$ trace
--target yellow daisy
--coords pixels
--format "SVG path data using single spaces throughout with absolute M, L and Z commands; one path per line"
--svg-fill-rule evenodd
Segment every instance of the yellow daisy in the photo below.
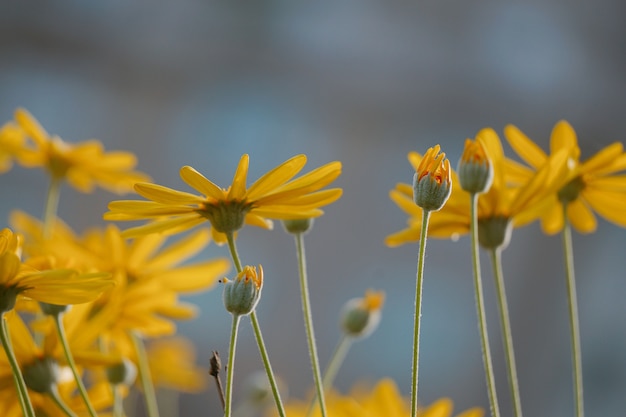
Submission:
M 485 128 L 478 133 L 476 139 L 482 142 L 494 168 L 493 183 L 489 190 L 478 197 L 478 216 L 480 240 L 482 245 L 505 245 L 511 225 L 518 227 L 526 225 L 540 217 L 545 209 L 547 196 L 562 186 L 566 178 L 568 153 L 563 149 L 545 161 L 540 170 L 530 177 L 520 187 L 511 187 L 507 182 L 507 174 L 508 160 L 505 156 L 497 133 L 492 128 Z M 452 171 L 452 191 L 449 199 L 440 211 L 432 213 L 429 222 L 429 236 L 441 238 L 454 238 L 469 232 L 470 220 L 470 198 L 468 193 L 462 189 L 456 173 Z M 390 193 L 391 199 L 409 215 L 408 228 L 387 237 L 386 242 L 390 247 L 419 240 L 421 227 L 421 209 L 411 202 L 411 187 L 407 184 L 399 184 Z M 418 167 L 422 157 L 416 153 L 409 153 L 409 160 L 414 168 Z M 491 232 L 496 230 L 495 237 Z
M 341 162 L 332 162 L 314 170 L 296 179 L 292 179 L 306 164 L 306 155 L 297 155 L 284 162 L 261 177 L 249 187 L 246 186 L 249 160 L 249 156 L 245 153 L 241 158 L 231 185 L 224 189 L 216 185 L 190 166 L 181 167 L 180 174 L 182 180 L 202 195 L 197 195 L 168 188 L 157 184 L 141 183 L 135 185 L 136 192 L 150 201 L 114 201 L 109 204 L 110 211 L 104 215 L 104 219 L 119 221 L 154 219 L 154 221 L 144 225 L 126 230 L 123 234 L 128 237 L 158 232 L 165 233 L 177 233 L 191 228 L 207 220 L 211 222 L 215 240 L 221 243 L 225 241 L 224 233 L 234 233 L 245 224 L 268 228 L 272 228 L 272 222 L 268 219 L 298 219 L 316 217 L 324 213 L 319 207 L 332 203 L 341 196 L 342 190 L 337 188 L 319 191 L 338 177 L 341 172 Z
M 350 396 L 344 396 L 334 393 L 327 398 L 328 413 L 334 417 L 408 417 L 410 413 L 409 405 L 407 399 L 402 396 L 393 380 L 389 379 L 382 379 L 372 389 L 360 387 L 355 388 Z M 419 407 L 418 417 L 453 417 L 453 404 L 450 399 L 442 398 L 426 407 Z M 286 414 L 292 417 L 307 416 L 309 409 L 309 403 L 293 401 L 286 405 Z M 472 408 L 456 416 L 459 417 L 483 417 L 484 411 L 479 408 Z M 318 406 L 311 415 L 315 417 L 321 416 Z
M 9 229 L 3 229 L 0 233 L 0 312 L 5 312 L 12 309 L 18 296 L 25 297 L 50 304 L 63 305 L 84 303 L 95 299 L 104 291 L 114 285 L 109 274 L 95 273 L 81 273 L 72 269 L 53 269 L 40 271 L 29 265 L 22 263 L 19 254 L 21 250 L 17 236 Z
M 565 121 L 559 121 L 553 128 L 550 140 L 551 155 L 564 150 L 570 154 L 567 176 L 568 182 L 550 195 L 548 209 L 541 219 L 542 228 L 546 234 L 553 234 L 562 230 L 564 226 L 563 204 L 567 204 L 567 217 L 572 226 L 581 233 L 590 233 L 596 230 L 597 222 L 594 211 L 607 220 L 622 227 L 626 227 L 626 175 L 615 175 L 626 170 L 626 156 L 622 143 L 616 142 L 604 148 L 585 161 L 580 161 L 580 149 L 577 142 L 577 136 L 571 125 Z M 532 176 L 535 171 L 541 167 L 550 156 L 546 153 L 515 126 L 507 125 L 504 132 L 509 144 L 530 168 L 520 165 L 512 173 L 511 180 L 522 181 Z
M 46 131 L 30 113 L 23 109 L 17 109 L 15 113 L 15 121 L 29 139 L 17 157 L 19 162 L 26 167 L 41 167 L 47 170 L 55 181 L 66 179 L 71 185 L 82 192 L 91 192 L 96 185 L 114 193 L 123 193 L 130 192 L 135 183 L 149 180 L 148 175 L 133 170 L 137 162 L 135 157 L 132 153 L 119 151 L 105 152 L 101 143 L 95 139 L 73 144 L 64 141 L 59 137 L 49 135 Z

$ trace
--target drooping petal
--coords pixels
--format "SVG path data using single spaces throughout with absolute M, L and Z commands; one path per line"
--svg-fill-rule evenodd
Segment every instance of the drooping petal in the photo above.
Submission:
M 622 227 L 626 227 L 626 193 L 613 191 L 599 191 L 587 188 L 583 192 L 584 200 L 598 213 L 607 220 Z
M 145 266 L 149 271 L 164 269 L 183 262 L 192 257 L 202 250 L 210 242 L 210 233 L 208 228 L 203 228 L 185 237 L 170 245 L 151 260 L 149 260 Z
M 620 142 L 616 142 L 604 148 L 583 163 L 581 165 L 581 171 L 584 173 L 595 173 L 596 170 L 602 169 L 612 164 L 614 160 L 621 156 L 623 152 L 623 146 Z
M 222 258 L 168 270 L 167 272 L 159 274 L 153 278 L 157 279 L 167 288 L 177 292 L 188 292 L 208 289 L 227 273 L 230 268 L 230 263 L 226 258 Z
M 122 232 L 122 236 L 128 238 L 140 236 L 152 233 L 163 233 L 167 235 L 173 234 L 190 228 L 207 220 L 195 212 L 187 215 L 153 221 L 144 225 L 127 229 Z
M 187 214 L 195 211 L 195 207 L 183 206 L 167 205 L 150 201 L 128 200 L 120 200 L 109 203 L 108 207 L 111 211 L 104 213 L 103 217 L 105 220 L 120 221 L 137 220 L 149 218 Z
M 579 198 L 567 206 L 567 216 L 573 228 L 582 233 L 591 233 L 595 231 L 597 227 L 597 221 L 593 213 L 583 200 Z
M 535 169 L 539 169 L 546 161 L 547 157 L 546 153 L 518 128 L 515 126 L 510 124 L 504 127 L 504 135 L 508 142 L 515 152 L 519 155 L 522 160 Z

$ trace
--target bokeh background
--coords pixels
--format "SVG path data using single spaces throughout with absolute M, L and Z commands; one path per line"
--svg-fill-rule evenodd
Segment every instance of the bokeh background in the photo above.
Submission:
M 158 183 L 185 190 L 177 172 L 182 165 L 192 165 L 219 184 L 229 184 L 241 153 L 251 154 L 250 180 L 295 154 L 306 153 L 311 169 L 332 160 L 343 161 L 343 174 L 337 182 L 345 196 L 327 209 L 306 239 L 313 310 L 321 361 L 325 365 L 340 335 L 337 323 L 339 310 L 347 299 L 362 295 L 366 288 L 382 289 L 388 294 L 380 328 L 369 338 L 355 344 L 335 383 L 345 393 L 355 382 L 392 376 L 406 395 L 410 389 L 411 332 L 417 244 L 390 249 L 383 242 L 385 236 L 404 227 L 406 217 L 387 197 L 396 182 L 411 182 L 412 172 L 405 155 L 440 143 L 455 166 L 465 140 L 487 125 L 501 133 L 506 123 L 514 123 L 547 150 L 549 134 L 557 120 L 566 119 L 576 128 L 584 159 L 613 141 L 623 141 L 626 128 L 626 30 L 622 0 L 497 2 L 425 1 L 421 2 L 333 1 L 304 2 L 179 0 L 175 2 L 109 1 L 23 1 L 0 4 L 0 119 L 9 120 L 18 105 L 29 109 L 48 130 L 71 142 L 98 137 L 108 149 L 127 149 L 139 155 L 139 167 Z M 529 416 L 571 416 L 573 409 L 567 308 L 560 238 L 543 236 L 536 224 L 516 231 L 503 258 L 524 411 Z M 430 240 L 427 248 L 420 375 L 420 399 L 427 404 L 444 395 L 453 398 L 457 411 L 476 405 L 488 407 L 474 305 L 468 239 L 462 237 L 458 242 Z M 626 231 L 600 220 L 596 234 L 574 237 L 580 309 L 586 409 L 589 416 L 622 416 L 626 408 L 625 255 Z M 267 279 L 258 313 L 274 368 L 287 384 L 291 396 L 302 398 L 310 392 L 312 383 L 302 321 L 293 241 L 278 224 L 274 231 L 244 229 L 238 240 L 244 263 L 263 264 Z M 230 317 L 222 308 L 220 288 L 187 299 L 201 306 L 200 318 L 179 325 L 179 332 L 193 339 L 205 367 L 212 349 L 227 354 Z M 16 168 L 1 177 L 0 219 L 6 224 L 10 211 L 19 208 L 40 216 L 47 182 L 43 172 Z M 65 187 L 59 213 L 78 231 L 100 224 L 107 202 L 118 197 L 102 192 L 83 196 Z M 490 337 L 503 417 L 511 414 L 490 266 L 486 257 L 483 262 Z M 249 323 L 243 320 L 238 348 L 235 400 L 242 401 L 246 376 L 262 367 Z M 181 397 L 181 416 L 221 415 L 214 386 L 202 394 Z M 202 257 L 227 256 L 227 250 L 213 245 Z

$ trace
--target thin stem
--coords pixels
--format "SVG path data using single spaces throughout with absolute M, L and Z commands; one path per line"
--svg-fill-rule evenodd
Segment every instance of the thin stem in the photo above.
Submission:
M 280 417 L 285 417 L 285 411 L 280 396 L 276 380 L 274 376 L 262 335 L 256 314 L 256 311 L 252 311 L 249 315 L 254 331 L 257 343 L 271 388 Z M 242 271 L 242 267 L 236 246 L 233 232 L 226 233 L 230 253 L 238 273 Z
M 59 313 L 53 315 L 58 337 L 64 351 L 65 357 L 74 376 L 80 394 L 88 409 L 90 416 L 97 417 L 97 414 L 88 396 L 87 391 L 81 378 L 77 370 L 76 365 L 69 347 L 69 345 L 64 327 L 61 318 L 63 314 Z
M 331 388 L 338 372 L 345 359 L 354 339 L 348 335 L 343 335 L 333 353 L 323 376 L 323 385 L 325 390 Z
M 423 210 L 420 240 L 417 267 L 414 322 L 413 337 L 412 375 L 411 406 L 411 417 L 417 417 L 418 395 L 419 342 L 420 330 L 421 306 L 424 260 L 428 225 L 430 214 L 430 210 Z
M 501 261 L 501 249 L 495 248 L 489 251 L 491 258 L 497 295 L 499 309 L 500 321 L 508 373 L 508 378 L 515 417 L 522 417 L 521 403 L 518 382 L 516 365 L 511 328 L 504 281 L 503 277 Z
M 583 390 L 581 347 L 577 300 L 574 266 L 573 246 L 572 243 L 571 226 L 567 217 L 566 205 L 564 205 L 564 216 L 565 222 L 562 235 L 563 240 L 568 297 L 569 317 L 569 324 L 571 335 L 572 363 L 573 367 L 574 390 L 576 417 L 584 417 Z
M 158 408 L 155 390 L 151 376 L 147 354 L 143 341 L 139 335 L 135 332 L 131 332 L 131 336 L 136 353 L 140 378 L 143 390 L 148 417 L 159 417 L 159 413 Z
M 225 398 L 220 376 L 220 372 L 222 367 L 221 362 L 219 355 L 217 351 L 213 351 L 210 361 L 210 369 L 209 374 L 214 377 L 217 389 L 219 399 L 223 410 L 225 409 Z
M 284 417 L 286 416 L 276 381 L 262 336 L 259 324 L 256 315 L 256 310 L 249 314 L 259 349 L 264 365 L 275 401 L 280 417 Z
M 69 417 L 78 417 L 65 403 L 61 398 L 57 389 L 56 385 L 52 385 L 47 393 L 59 408 Z
M 472 192 L 471 197 L 471 218 L 470 229 L 471 243 L 472 259 L 476 305 L 481 340 L 481 344 L 486 381 L 489 398 L 491 415 L 494 417 L 499 417 L 500 413 L 499 408 L 496 391 L 495 381 L 489 343 L 485 313 L 482 282 L 481 274 L 480 259 L 478 248 L 477 211 L 478 194 Z
M 112 386 L 113 390 L 113 417 L 124 417 L 123 403 L 123 399 L 121 391 L 121 384 L 117 384 Z
M 26 417 L 35 417 L 35 414 L 22 373 L 12 348 L 10 337 L 4 313 L 0 315 L 0 338 L 11 368 L 22 410 Z
M 327 413 L 326 409 L 324 391 L 315 340 L 312 315 L 310 305 L 310 298 L 308 284 L 306 265 L 306 257 L 304 247 L 304 242 L 303 233 L 296 233 L 295 238 L 299 269 L 301 293 L 301 299 L 305 325 L 306 334 L 316 390 L 317 397 L 321 411 L 322 417 L 326 417 Z
M 51 234 L 58 209 L 60 194 L 61 179 L 56 177 L 52 176 L 49 188 L 48 189 L 44 210 L 43 229 L 44 238 L 49 238 Z
M 234 372 L 234 364 L 238 330 L 241 316 L 233 314 L 232 321 L 230 341 L 230 349 L 227 368 L 227 376 L 224 409 L 224 413 L 225 417 L 230 417 L 232 412 L 232 384 Z

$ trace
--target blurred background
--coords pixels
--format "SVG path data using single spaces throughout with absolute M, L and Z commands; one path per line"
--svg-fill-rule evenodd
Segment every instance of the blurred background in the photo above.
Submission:
M 179 0 L 175 2 L 30 0 L 0 4 L 0 119 L 9 121 L 18 105 L 27 108 L 47 130 L 71 142 L 97 137 L 108 150 L 128 150 L 138 154 L 140 168 L 160 184 L 187 191 L 177 172 L 182 165 L 192 165 L 218 184 L 229 185 L 241 154 L 250 153 L 250 182 L 294 154 L 304 153 L 310 158 L 305 172 L 335 159 L 343 162 L 343 173 L 336 184 L 345 189 L 342 199 L 329 207 L 306 238 L 310 285 L 320 360 L 326 364 L 339 337 L 338 314 L 345 300 L 362 295 L 367 288 L 383 289 L 387 296 L 380 328 L 370 337 L 354 345 L 335 383 L 343 393 L 357 382 L 392 377 L 406 396 L 410 390 L 412 320 L 417 244 L 387 249 L 383 237 L 405 227 L 406 217 L 387 196 L 397 182 L 410 182 L 413 174 L 405 155 L 440 143 L 455 166 L 466 138 L 489 125 L 501 133 L 506 123 L 513 123 L 546 149 L 553 124 L 564 118 L 577 129 L 583 160 L 613 141 L 623 141 L 626 128 L 626 31 L 623 2 L 617 0 L 498 2 L 425 1 L 421 2 L 331 1 L 316 2 Z M 503 257 L 523 407 L 527 416 L 572 416 L 573 408 L 567 305 L 560 237 L 543 236 L 537 224 L 514 231 L 512 242 Z M 474 303 L 468 238 L 454 242 L 429 239 L 425 273 L 419 397 L 425 404 L 445 395 L 454 400 L 457 411 L 477 405 L 488 408 Z M 600 220 L 596 234 L 574 235 L 582 340 L 586 410 L 589 416 L 619 416 L 626 410 L 626 358 L 624 253 L 626 231 Z M 274 369 L 287 384 L 290 396 L 303 399 L 313 387 L 300 304 L 294 241 L 277 224 L 273 232 L 246 227 L 239 235 L 239 250 L 245 264 L 263 264 L 267 280 L 258 313 Z M 211 349 L 227 357 L 230 317 L 222 307 L 220 287 L 187 299 L 201 307 L 199 318 L 179 324 L 180 333 L 194 339 L 202 366 L 207 366 Z M 6 226 L 9 212 L 19 208 L 39 217 L 48 183 L 43 172 L 17 167 L 1 177 L 0 217 Z M 64 187 L 59 214 L 78 231 L 99 224 L 108 202 L 119 197 L 102 191 L 86 196 Z M 511 413 L 490 263 L 482 259 L 491 345 L 503 417 Z M 242 321 L 235 377 L 235 401 L 242 401 L 246 377 L 262 367 L 249 321 Z M 221 415 L 213 383 L 203 394 L 182 397 L 181 416 Z M 202 257 L 227 256 L 226 248 L 213 245 Z

